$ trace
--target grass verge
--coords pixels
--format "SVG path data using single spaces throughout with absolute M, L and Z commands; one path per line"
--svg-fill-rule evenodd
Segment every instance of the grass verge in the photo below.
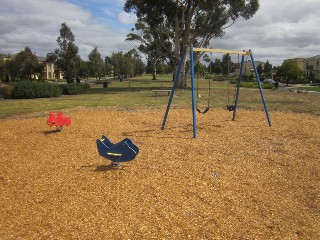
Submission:
M 103 84 L 90 83 L 91 88 L 89 89 L 87 94 L 75 95 L 63 95 L 59 97 L 21 100 L 4 100 L 0 101 L 0 117 L 3 118 L 15 115 L 21 115 L 35 112 L 52 111 L 77 107 L 88 107 L 113 106 L 117 107 L 144 106 L 162 106 L 164 109 L 167 104 L 169 97 L 165 94 L 158 94 L 157 96 L 150 90 L 157 89 L 170 89 L 172 86 L 171 76 L 161 76 L 156 80 L 151 80 L 151 76 L 146 75 L 138 78 L 126 79 L 122 82 L 116 81 L 111 81 L 108 88 L 103 88 Z M 316 114 L 320 114 L 320 95 L 310 94 L 302 94 L 286 91 L 274 91 L 270 89 L 263 89 L 269 110 L 283 111 L 302 112 Z M 209 99 L 209 106 L 215 108 L 226 108 L 226 106 L 234 103 L 235 85 L 222 81 L 210 81 L 210 95 L 208 80 L 197 81 L 197 89 L 196 91 L 197 103 L 199 107 L 206 107 Z M 243 108 L 257 110 L 263 110 L 263 106 L 259 89 L 253 89 L 241 88 L 240 91 L 238 107 Z M 177 106 L 186 107 L 191 106 L 191 88 L 183 90 L 176 89 L 172 104 Z

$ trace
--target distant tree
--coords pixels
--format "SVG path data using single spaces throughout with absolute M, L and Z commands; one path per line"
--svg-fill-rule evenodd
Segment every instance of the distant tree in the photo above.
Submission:
M 257 67 L 257 71 L 259 75 L 262 75 L 264 71 L 262 65 L 263 64 L 259 64 Z
M 57 43 L 59 47 L 55 51 L 56 56 L 57 54 L 57 62 L 56 60 L 57 65 L 61 70 L 65 72 L 65 76 L 67 83 L 73 83 L 76 76 L 76 74 L 77 68 L 76 63 L 78 56 L 78 47 L 74 44 L 75 38 L 70 27 L 69 28 L 65 22 L 61 24 L 60 35 L 57 39 Z
M 285 80 L 287 85 L 290 83 L 296 83 L 298 79 L 302 77 L 303 73 L 303 72 L 299 67 L 297 63 L 290 61 L 284 61 L 278 71 L 278 75 L 283 79 Z
M 138 53 L 134 48 L 126 53 L 121 52 L 115 53 L 112 54 L 111 58 L 107 57 L 105 59 L 105 63 L 108 68 L 112 69 L 114 77 L 115 79 L 118 75 L 122 80 L 122 76 L 127 77 L 138 75 L 140 75 L 145 71 L 145 67 Z
M 78 73 L 78 77 L 85 79 L 87 81 L 90 74 L 89 65 L 89 63 L 85 61 L 81 60 L 80 64 L 79 65 Z
M 212 61 L 211 65 L 213 72 L 213 73 L 218 74 L 219 74 L 223 73 L 222 61 L 221 60 L 216 58 L 214 64 Z
M 267 73 L 271 73 L 272 69 L 272 64 L 270 64 L 268 60 L 267 60 L 264 67 L 264 72 Z
M 131 75 L 134 73 L 134 67 L 133 63 L 130 58 L 129 58 L 122 53 L 124 52 L 120 52 L 116 53 L 113 53 L 111 59 L 112 61 L 114 78 L 118 77 L 116 76 L 120 77 L 120 81 L 122 78 L 122 76 L 126 76 Z
M 213 74 L 212 73 L 210 65 L 211 59 L 208 54 L 204 54 L 203 56 L 203 60 L 208 64 L 208 68 L 207 69 L 209 73 L 209 74 Z
M 73 73 L 74 75 L 72 76 L 75 76 L 77 84 L 78 83 L 80 83 L 80 71 L 83 69 L 81 69 L 83 66 L 84 62 L 78 54 L 74 59 L 74 66 Z
M 233 62 L 231 61 L 231 57 L 229 53 L 224 55 L 223 54 L 222 60 L 221 67 L 222 65 L 223 73 L 225 74 L 229 74 L 232 70 Z
M 268 60 L 267 60 L 264 67 L 264 71 L 265 75 L 267 78 L 271 78 L 272 76 L 272 72 L 271 74 L 272 68 L 272 64 L 270 64 Z
M 207 63 L 210 63 L 211 60 L 208 54 L 204 54 L 203 56 L 203 60 Z
M 172 68 L 167 64 L 168 63 L 162 60 L 159 60 L 156 65 L 157 74 L 165 74 L 172 73 Z M 145 65 L 145 70 L 147 73 L 151 73 L 152 75 L 153 71 L 153 66 L 150 61 L 148 61 L 146 67 Z
M 172 44 L 170 41 L 170 33 L 163 23 L 159 22 L 156 27 L 153 27 L 152 24 L 150 26 L 151 21 L 148 21 L 148 17 L 144 18 L 140 18 L 132 30 L 133 32 L 127 35 L 127 41 L 137 42 L 138 44 L 137 49 L 141 52 L 146 56 L 150 66 L 152 66 L 152 76 L 153 76 L 152 80 L 157 80 L 157 63 L 162 60 L 168 59 L 172 59 L 173 55 L 172 54 L 168 54 L 172 48 Z
M 41 77 L 42 71 L 44 67 L 44 65 L 40 63 L 39 62 L 37 56 L 32 52 L 30 47 L 26 46 L 24 50 L 20 52 L 9 62 L 9 66 L 8 66 L 10 74 L 13 80 L 20 79 L 34 79 L 37 75 L 40 79 Z
M 46 62 L 49 63 L 54 63 L 57 59 L 57 58 L 56 54 L 52 53 L 47 53 L 46 58 Z
M 206 66 L 200 62 L 199 62 L 195 64 L 194 69 L 195 73 L 197 76 L 198 77 L 204 77 L 207 71 Z
M 8 66 L 10 57 L 11 59 L 10 55 L 6 54 L 0 54 L 0 83 L 1 81 L 8 82 L 9 82 L 9 69 Z
M 106 75 L 113 75 L 113 70 L 112 59 L 110 57 L 106 56 L 105 58 L 104 65 L 105 63 Z
M 102 76 L 106 71 L 104 63 L 100 53 L 98 51 L 96 46 L 89 54 L 88 56 L 89 62 L 88 60 L 89 65 L 90 75 L 95 77 L 97 81 L 101 82 L 100 81 Z
M 134 76 L 138 75 L 142 75 L 144 73 L 145 69 L 144 63 L 142 62 L 141 58 L 136 49 L 133 49 L 129 51 L 125 54 L 125 57 L 129 58 L 132 61 L 133 65 L 133 74 Z

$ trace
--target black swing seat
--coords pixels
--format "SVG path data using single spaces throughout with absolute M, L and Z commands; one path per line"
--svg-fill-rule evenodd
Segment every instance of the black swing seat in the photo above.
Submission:
M 98 151 L 100 155 L 101 156 L 113 162 L 125 162 L 133 160 L 139 152 L 139 148 L 129 139 L 127 138 L 115 144 L 112 143 L 107 137 L 103 136 L 102 135 L 102 139 L 98 139 L 96 140 L 97 146 Z
M 227 108 L 228 111 L 234 111 L 235 107 L 234 105 L 228 105 Z
M 205 111 L 201 111 L 198 107 L 197 110 L 196 108 L 197 112 L 204 114 L 208 112 L 210 108 L 208 107 L 207 107 L 203 110 Z

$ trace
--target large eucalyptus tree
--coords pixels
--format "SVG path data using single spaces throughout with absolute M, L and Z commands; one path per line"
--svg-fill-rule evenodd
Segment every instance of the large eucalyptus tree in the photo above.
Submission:
M 125 11 L 129 12 L 133 11 L 137 15 L 138 19 L 143 19 L 151 29 L 157 29 L 159 25 L 165 26 L 171 32 L 171 41 L 173 45 L 173 49 L 167 49 L 168 58 L 173 52 L 174 60 L 174 66 L 178 64 L 182 48 L 191 44 L 197 47 L 208 47 L 211 39 L 224 35 L 224 30 L 234 24 L 238 18 L 250 19 L 257 11 L 259 7 L 259 0 L 171 0 L 126 0 L 124 7 Z M 179 81 L 178 87 L 185 88 L 187 85 L 184 77 L 182 76 Z M 199 59 L 200 55 L 196 55 L 196 59 Z M 182 75 L 185 72 L 183 66 Z
M 132 41 L 138 43 L 137 49 L 145 55 L 149 62 L 152 66 L 153 80 L 157 80 L 157 69 L 156 69 L 158 61 L 172 60 L 172 54 L 170 55 L 172 47 L 170 40 L 170 33 L 169 29 L 162 23 L 158 23 L 158 25 L 151 27 L 148 22 L 151 22 L 144 18 L 140 18 L 135 25 L 135 29 L 132 29 L 133 32 L 127 35 L 127 41 Z

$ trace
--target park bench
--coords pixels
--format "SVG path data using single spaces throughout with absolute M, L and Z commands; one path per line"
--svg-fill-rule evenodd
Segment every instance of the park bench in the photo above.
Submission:
M 160 89 L 156 90 L 152 90 L 153 93 L 154 91 L 156 96 L 158 93 L 159 91 L 159 93 L 163 92 L 168 94 L 168 96 L 169 96 L 172 90 L 164 89 Z

